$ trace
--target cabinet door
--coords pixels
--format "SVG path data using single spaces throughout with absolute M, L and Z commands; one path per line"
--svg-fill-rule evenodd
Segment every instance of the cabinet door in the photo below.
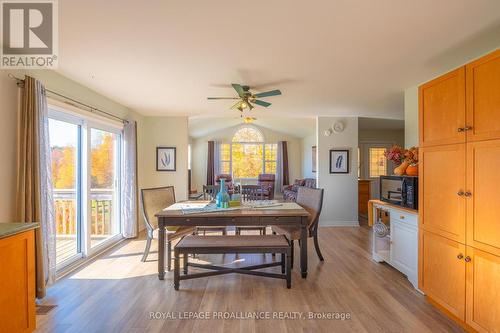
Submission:
M 417 261 L 418 255 L 417 251 L 418 247 L 418 230 L 405 226 L 404 222 L 391 219 L 391 261 L 396 268 L 408 276 L 415 276 L 417 272 Z
M 495 254 L 500 256 L 500 192 L 498 187 L 500 183 L 500 140 L 490 140 L 492 141 L 473 142 L 467 144 L 467 191 L 471 192 L 467 200 L 467 245 Z
M 472 141 L 495 139 L 500 138 L 500 49 L 467 65 L 467 125 L 471 127 L 467 132 L 467 140 Z
M 421 261 L 421 286 L 423 290 L 429 297 L 461 320 L 465 320 L 465 262 L 463 258 L 465 255 L 465 246 L 459 243 L 427 231 L 423 231 L 421 239 L 422 254 Z
M 471 247 L 467 247 L 467 256 L 471 259 L 467 264 L 467 294 L 466 303 L 467 309 L 466 322 L 475 329 L 480 332 L 500 332 L 500 257 L 488 253 Z
M 465 133 L 462 129 L 464 128 L 466 119 L 465 112 L 465 66 L 454 71 L 431 81 L 419 87 L 419 126 L 420 147 L 447 144 L 461 143 L 465 142 Z
M 461 243 L 465 243 L 465 221 L 466 203 L 465 196 L 461 195 L 465 190 L 465 167 L 466 163 L 465 144 L 459 144 L 455 145 L 450 145 L 434 147 L 429 147 L 421 149 L 420 159 L 421 163 L 421 179 L 419 183 L 419 192 L 420 222 L 422 227 L 426 230 L 431 231 Z

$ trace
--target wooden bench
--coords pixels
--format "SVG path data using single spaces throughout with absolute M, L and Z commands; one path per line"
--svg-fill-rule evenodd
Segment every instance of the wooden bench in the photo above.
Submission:
M 202 236 L 190 235 L 185 237 L 175 246 L 174 253 L 174 288 L 178 291 L 180 280 L 191 279 L 233 273 L 245 274 L 275 278 L 285 279 L 287 288 L 291 288 L 291 247 L 289 242 L 284 235 L 247 235 L 225 236 Z M 229 253 L 281 253 L 281 261 L 250 266 L 234 268 L 203 264 L 192 263 L 187 261 L 188 254 L 226 254 Z M 281 266 L 281 274 L 256 271 L 255 270 L 275 266 Z M 212 270 L 213 271 L 207 272 L 188 274 L 188 266 Z M 184 255 L 184 275 L 180 276 L 180 255 Z

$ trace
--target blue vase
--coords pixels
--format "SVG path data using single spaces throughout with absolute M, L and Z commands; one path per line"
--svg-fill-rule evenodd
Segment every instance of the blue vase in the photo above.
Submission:
M 221 178 L 220 183 L 220 189 L 216 197 L 216 206 L 219 208 L 229 208 L 229 204 L 230 198 L 229 194 L 227 192 L 225 185 L 225 180 Z

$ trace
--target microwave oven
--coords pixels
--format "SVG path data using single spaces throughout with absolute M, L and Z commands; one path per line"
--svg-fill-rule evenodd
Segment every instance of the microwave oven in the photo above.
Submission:
M 396 205 L 417 210 L 418 208 L 418 177 L 408 176 L 380 176 L 380 200 L 386 202 Z

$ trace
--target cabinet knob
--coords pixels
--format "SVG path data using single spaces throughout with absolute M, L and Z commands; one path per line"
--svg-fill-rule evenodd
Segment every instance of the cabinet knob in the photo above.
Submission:
M 404 219 L 405 217 L 406 216 L 400 215 L 400 219 Z
M 461 260 L 464 256 L 462 255 L 464 254 L 460 253 L 457 255 L 457 259 Z
M 465 192 L 461 190 L 457 192 L 458 197 L 459 196 L 463 196 L 465 193 Z
M 465 257 L 465 262 L 471 262 L 471 258 L 468 256 Z
M 468 191 L 463 194 L 467 197 L 468 197 L 472 196 L 472 193 Z

